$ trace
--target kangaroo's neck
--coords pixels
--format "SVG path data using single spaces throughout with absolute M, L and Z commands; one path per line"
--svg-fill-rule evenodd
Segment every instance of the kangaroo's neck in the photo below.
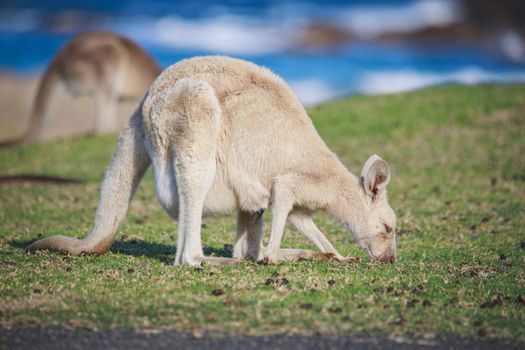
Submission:
M 340 162 L 338 166 L 333 168 L 334 180 L 334 192 L 331 201 L 327 208 L 327 212 L 332 215 L 349 231 L 353 233 L 357 223 L 363 221 L 363 208 L 364 204 L 361 192 L 361 186 L 358 178 L 347 170 Z

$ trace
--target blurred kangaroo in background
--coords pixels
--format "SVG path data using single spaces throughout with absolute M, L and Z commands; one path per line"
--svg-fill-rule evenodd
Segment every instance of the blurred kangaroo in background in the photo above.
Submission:
M 311 219 L 314 211 L 323 210 L 337 218 L 367 252 L 372 260 L 394 263 L 396 255 L 395 229 L 396 217 L 387 200 L 386 188 L 391 176 L 387 163 L 374 154 L 365 162 L 360 179 L 351 174 L 328 148 L 318 134 L 296 95 L 282 79 L 266 69 L 245 61 L 225 57 L 215 56 L 194 58 L 182 61 L 166 69 L 155 81 L 121 135 L 112 160 L 105 174 L 94 226 L 90 234 L 83 239 L 60 236 L 52 236 L 35 242 L 28 247 L 28 251 L 43 249 L 67 252 L 73 254 L 105 252 L 109 250 L 134 194 L 147 168 L 152 164 L 157 196 L 164 209 L 178 221 L 178 240 L 175 261 L 176 265 L 221 264 L 235 263 L 245 258 L 275 262 L 286 260 L 332 258 L 341 261 L 357 261 L 340 255 Z M 204 214 L 230 212 L 237 209 L 237 234 L 232 258 L 204 256 L 201 241 L 201 219 Z M 318 247 L 323 254 L 308 250 L 280 248 L 286 220 Z M 269 207 L 272 211 L 271 233 L 268 246 L 262 247 L 263 211 Z
M 150 55 L 130 39 L 110 32 L 90 31 L 81 34 L 75 37 L 57 52 L 49 64 L 40 81 L 34 102 L 29 123 L 25 133 L 19 138 L 1 142 L 0 145 L 9 145 L 33 141 L 39 137 L 43 128 L 50 117 L 50 109 L 57 87 L 63 85 L 69 93 L 75 96 L 87 95 L 94 96 L 96 108 L 93 130 L 97 133 L 104 133 L 114 131 L 120 127 L 116 122 L 116 107 L 119 100 L 140 100 L 150 85 L 161 72 L 161 68 Z

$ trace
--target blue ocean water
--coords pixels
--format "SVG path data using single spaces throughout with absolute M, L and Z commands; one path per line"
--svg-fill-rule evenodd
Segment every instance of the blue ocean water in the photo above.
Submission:
M 67 0 L 34 1 L 22 0 L 5 0 L 0 3 L 0 69 L 14 71 L 21 74 L 33 74 L 42 70 L 56 51 L 77 32 L 88 29 L 103 29 L 112 30 L 133 38 L 149 51 L 165 67 L 187 57 L 206 54 L 224 54 L 244 58 L 268 67 L 288 80 L 304 102 L 310 104 L 350 93 L 378 94 L 402 91 L 445 82 L 472 84 L 487 81 L 506 82 L 525 82 L 525 63 L 507 58 L 489 47 L 477 45 L 441 45 L 437 47 L 418 45 L 376 43 L 368 39 L 383 32 L 401 32 L 426 26 L 447 24 L 462 19 L 454 0 L 358 0 L 348 1 L 328 0 L 321 3 L 315 1 L 265 0 L 251 1 L 229 0 L 212 1 L 124 0 L 91 1 Z M 297 40 L 310 23 L 338 26 L 359 34 L 359 39 L 335 48 L 297 49 Z

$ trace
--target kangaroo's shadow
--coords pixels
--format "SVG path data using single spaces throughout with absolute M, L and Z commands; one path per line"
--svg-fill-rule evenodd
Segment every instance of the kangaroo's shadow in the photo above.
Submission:
M 175 245 L 170 245 L 159 243 L 154 243 L 141 240 L 131 240 L 127 241 L 115 241 L 110 250 L 114 253 L 136 256 L 142 256 L 155 259 L 165 263 L 171 263 L 175 258 L 177 249 Z M 232 250 L 230 246 L 226 245 L 222 248 L 207 246 L 203 247 L 204 254 L 208 256 L 228 257 L 232 257 Z
M 169 265 L 175 258 L 176 252 L 177 250 L 175 245 L 171 245 L 160 243 L 150 242 L 142 240 L 133 239 L 128 241 L 116 240 L 112 245 L 110 249 L 111 252 L 117 254 L 121 254 L 139 257 L 145 257 L 158 260 Z M 207 246 L 203 246 L 204 254 L 208 256 L 228 257 L 232 257 L 232 249 L 230 245 L 226 245 L 222 248 Z M 25 249 L 29 244 L 33 243 L 36 239 L 34 240 L 13 240 L 8 243 L 13 247 L 20 249 Z

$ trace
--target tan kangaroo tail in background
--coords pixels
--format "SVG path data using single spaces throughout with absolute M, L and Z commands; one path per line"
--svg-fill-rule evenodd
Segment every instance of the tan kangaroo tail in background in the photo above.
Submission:
M 61 57 L 54 57 L 52 62 L 48 66 L 41 79 L 38 87 L 27 129 L 22 138 L 22 142 L 34 141 L 39 136 L 48 117 L 49 109 L 53 96 L 52 96 L 61 80 L 58 70 L 58 61 Z
M 17 145 L 26 142 L 35 140 L 39 135 L 46 119 L 53 93 L 60 81 L 59 73 L 57 67 L 57 57 L 55 57 L 44 73 L 39 83 L 30 118 L 26 131 L 20 136 L 6 140 L 0 141 L 0 147 L 5 147 Z
M 89 235 L 82 239 L 60 236 L 52 236 L 37 241 L 25 248 L 29 252 L 40 250 L 58 251 L 76 255 L 84 253 L 103 253 L 109 250 L 120 225 L 126 214 L 130 203 L 137 188 L 145 172 L 150 164 L 150 159 L 146 152 L 144 144 L 144 130 L 142 124 L 142 103 L 121 133 L 121 134 L 111 162 L 106 171 L 102 187 L 94 225 Z

